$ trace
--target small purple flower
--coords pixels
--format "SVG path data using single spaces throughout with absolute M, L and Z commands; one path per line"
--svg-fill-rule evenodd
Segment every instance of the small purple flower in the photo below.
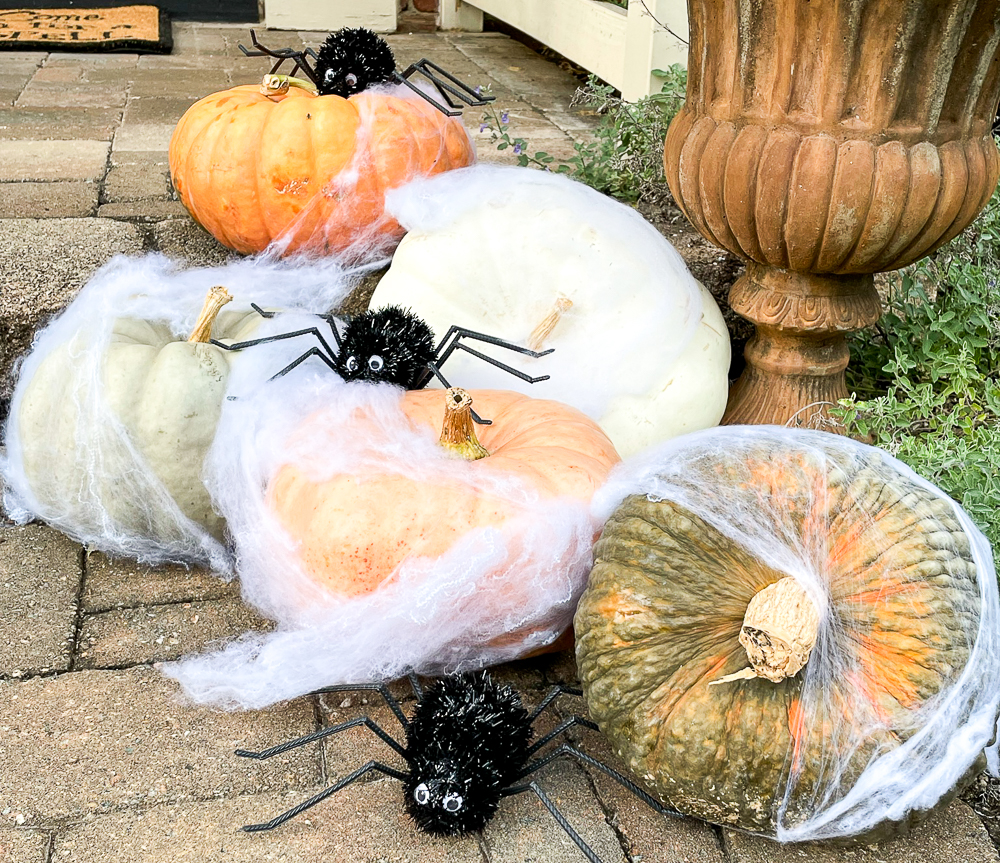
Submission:
M 481 132 L 482 134 L 487 127 L 487 124 L 484 122 L 485 123 L 481 123 L 479 130 L 480 134 Z
M 505 124 L 509 123 L 509 112 L 506 110 L 504 110 L 501 115 L 501 122 Z
M 514 147 L 514 151 L 513 151 L 515 155 L 520 155 L 522 152 L 522 145 L 519 143 L 515 143 Z
M 477 96 L 481 96 L 481 90 L 482 90 L 481 86 L 476 86 L 474 90 Z

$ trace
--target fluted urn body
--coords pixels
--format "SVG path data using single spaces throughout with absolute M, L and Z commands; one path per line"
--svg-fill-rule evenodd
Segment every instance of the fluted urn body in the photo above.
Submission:
M 911 264 L 960 233 L 988 201 L 1000 175 L 1000 158 L 990 130 L 1000 92 L 1000 0 L 689 0 L 690 41 L 687 102 L 670 127 L 665 145 L 665 166 L 672 193 L 691 222 L 708 240 L 747 260 L 747 271 L 729 293 L 733 309 L 756 324 L 757 333 L 746 348 L 747 370 L 734 386 L 724 422 L 805 422 L 847 394 L 843 376 L 849 357 L 845 334 L 875 322 L 881 310 L 871 274 Z

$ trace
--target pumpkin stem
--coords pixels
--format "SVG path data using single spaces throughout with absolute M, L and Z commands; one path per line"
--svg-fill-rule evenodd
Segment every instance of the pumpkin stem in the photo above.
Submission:
M 286 95 L 290 87 L 300 88 L 316 94 L 316 87 L 312 82 L 291 76 L 279 74 L 265 74 L 262 79 L 260 89 L 262 95 L 269 97 Z
M 537 351 L 541 350 L 546 338 L 551 334 L 563 314 L 573 306 L 573 302 L 565 296 L 559 296 L 552 310 L 536 327 L 529 336 L 527 346 L 532 350 Z
M 449 388 L 445 394 L 445 412 L 439 444 L 453 455 L 469 460 L 475 460 L 489 456 L 489 452 L 481 445 L 476 436 L 471 411 L 473 400 L 466 390 L 458 388 Z
M 224 305 L 230 302 L 233 298 L 223 286 L 214 286 L 210 290 L 205 300 L 203 307 L 192 331 L 187 341 L 193 343 L 210 343 L 212 328 L 217 316 Z
M 739 638 L 748 655 L 751 667 L 711 682 L 710 685 L 761 677 L 776 683 L 795 674 L 805 666 L 817 639 L 819 626 L 819 613 L 815 603 L 802 587 L 794 578 L 786 577 L 766 587 L 755 595 L 748 604 Z

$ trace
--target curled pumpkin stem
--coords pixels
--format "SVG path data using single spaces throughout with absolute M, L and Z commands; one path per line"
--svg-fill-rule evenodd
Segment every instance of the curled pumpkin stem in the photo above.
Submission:
M 473 400 L 466 390 L 458 388 L 451 388 L 445 391 L 445 412 L 439 444 L 451 454 L 470 461 L 488 457 L 489 453 L 480 443 L 477 438 L 471 414 Z
M 190 335 L 187 340 L 190 343 L 210 343 L 212 327 L 222 307 L 234 299 L 223 286 L 215 286 L 210 289 L 198 318 Z
M 553 308 L 549 313 L 535 328 L 530 335 L 527 344 L 530 349 L 536 351 L 541 350 L 547 338 L 552 332 L 564 313 L 573 306 L 573 302 L 565 296 L 559 296 L 556 301 Z
M 285 95 L 291 87 L 301 88 L 316 95 L 316 87 L 312 82 L 291 76 L 278 74 L 265 74 L 262 79 L 260 87 L 261 94 L 268 97 Z
M 813 600 L 794 578 L 786 577 L 766 587 L 753 596 L 747 608 L 739 637 L 750 662 L 750 667 L 711 682 L 710 685 L 760 677 L 776 683 L 793 676 L 805 666 L 818 637 L 819 625 L 819 612 Z

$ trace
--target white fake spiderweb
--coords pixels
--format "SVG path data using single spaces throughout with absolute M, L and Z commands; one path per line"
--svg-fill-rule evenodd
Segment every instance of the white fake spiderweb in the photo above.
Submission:
M 781 841 L 806 841 L 862 834 L 887 821 L 905 821 L 911 812 L 931 809 L 974 766 L 985 750 L 990 770 L 997 773 L 998 668 L 1000 664 L 1000 610 L 995 569 L 989 544 L 959 505 L 896 459 L 874 448 L 828 433 L 770 427 L 726 427 L 690 434 L 621 464 L 593 502 L 596 516 L 605 520 L 628 495 L 640 495 L 690 514 L 736 544 L 747 557 L 794 578 L 820 609 L 820 632 L 797 691 L 801 724 L 789 718 L 789 729 L 744 729 L 747 734 L 791 733 L 787 762 L 776 765 L 782 782 L 773 789 L 775 831 Z M 738 723 L 740 693 L 738 680 L 698 690 L 706 708 Z M 730 747 L 717 784 L 750 782 L 758 770 L 738 766 L 755 754 L 742 743 Z M 717 573 L 722 592 L 742 577 L 733 571 Z M 700 757 L 700 742 L 686 739 L 690 759 Z M 690 613 L 710 624 L 710 609 L 690 608 Z M 673 721 L 671 713 L 658 716 L 665 734 Z M 748 664 L 737 644 L 731 656 Z M 705 537 L 683 518 L 692 537 Z M 728 666 L 714 677 L 737 670 Z

